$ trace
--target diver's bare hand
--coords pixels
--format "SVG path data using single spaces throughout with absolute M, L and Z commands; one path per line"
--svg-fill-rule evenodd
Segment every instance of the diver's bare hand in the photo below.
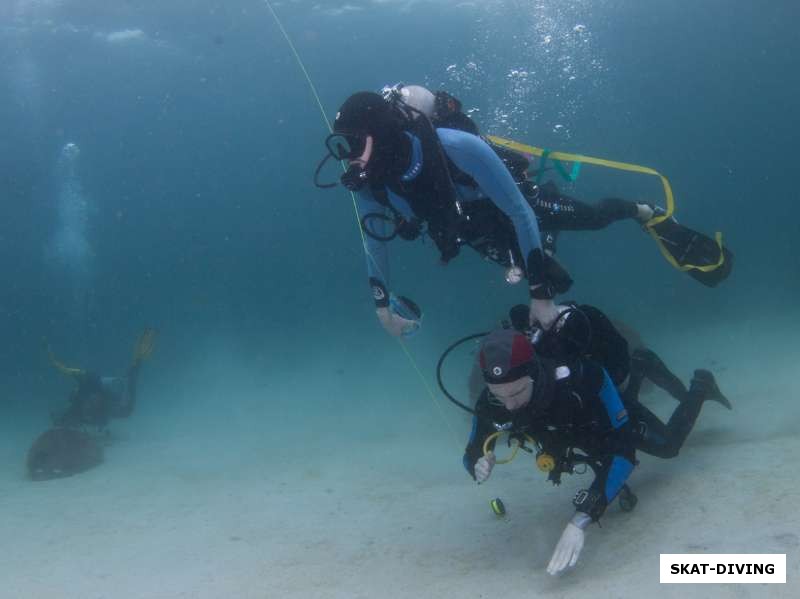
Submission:
M 538 325 L 547 331 L 560 314 L 559 308 L 552 299 L 531 299 L 530 306 L 529 319 L 531 325 Z
M 475 478 L 478 483 L 485 482 L 489 477 L 496 462 L 495 456 L 493 452 L 489 452 L 484 456 L 480 457 L 477 461 L 474 468 Z
M 393 312 L 387 307 L 376 308 L 376 314 L 380 323 L 386 332 L 395 337 L 400 337 L 418 328 L 419 324 L 418 322 L 404 318 Z

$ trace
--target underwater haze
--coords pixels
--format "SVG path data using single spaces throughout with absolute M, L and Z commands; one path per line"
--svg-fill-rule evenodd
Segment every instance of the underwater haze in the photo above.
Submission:
M 0 537 L 15 545 L 0 565 L 0 597 L 475 597 L 506 593 L 561 597 L 678 596 L 657 578 L 659 553 L 786 553 L 788 581 L 800 575 L 798 359 L 800 268 L 796 167 L 800 4 L 794 1 L 487 0 L 197 1 L 4 0 L 0 5 L 0 389 Z M 326 150 L 327 123 L 350 94 L 400 82 L 449 91 L 486 132 L 544 148 L 648 166 L 667 176 L 674 192 L 677 220 L 710 235 L 718 231 L 736 257 L 731 277 L 712 289 L 671 267 L 646 233 L 630 221 L 559 237 L 559 257 L 576 282 L 567 297 L 594 305 L 633 328 L 687 382 L 695 368 L 712 369 L 735 410 L 706 406 L 683 452 L 671 461 L 645 457 L 632 478 L 640 503 L 632 514 L 611 507 L 602 528 L 592 527 L 579 566 L 564 577 L 550 578 L 544 570 L 571 508 L 579 476 L 554 489 L 523 456 L 479 488 L 460 464 L 471 421 L 436 388 L 436 364 L 441 352 L 460 337 L 488 329 L 529 294 L 468 248 L 443 267 L 431 242 L 390 242 L 393 290 L 413 298 L 425 311 L 421 331 L 401 344 L 384 333 L 374 315 L 357 217 L 349 193 L 315 188 L 313 172 Z M 109 424 L 102 465 L 68 477 L 32 482 L 25 467 L 28 449 L 66 404 L 73 384 L 51 361 L 107 375 L 122 375 L 145 326 L 158 332 L 153 354 L 142 367 L 135 413 Z M 609 195 L 664 204 L 658 178 L 585 165 L 574 183 L 545 173 L 568 193 L 592 203 Z M 444 369 L 450 388 L 466 401 L 471 351 L 462 347 Z M 730 597 L 732 586 L 692 586 L 681 596 Z M 753 596 L 791 597 L 790 585 L 742 587 Z M 663 417 L 675 406 L 665 394 L 654 391 L 646 401 Z M 510 518 L 496 519 L 487 501 L 502 495 Z

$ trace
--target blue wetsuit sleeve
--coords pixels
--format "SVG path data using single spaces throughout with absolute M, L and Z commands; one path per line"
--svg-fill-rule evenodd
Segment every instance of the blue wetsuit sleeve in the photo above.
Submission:
M 474 467 L 477 460 L 480 456 L 477 451 L 477 440 L 478 417 L 473 415 L 472 426 L 466 449 L 462 458 L 462 464 L 469 474 L 474 478 Z
M 502 161 L 487 143 L 479 137 L 465 132 L 449 129 L 438 129 L 437 132 L 447 155 L 459 169 L 471 177 L 478 185 L 483 193 L 495 203 L 500 210 L 510 218 L 514 226 L 519 246 L 528 267 L 527 263 L 530 252 L 535 249 L 541 249 L 541 242 L 537 219 L 532 209 L 518 188 L 512 176 Z
M 601 461 L 601 466 L 589 492 L 590 501 L 586 501 L 584 505 L 576 505 L 577 509 L 590 515 L 594 521 L 598 519 L 624 486 L 635 466 L 635 451 L 630 441 L 627 432 L 629 417 L 616 388 L 605 369 L 600 369 L 602 373 L 600 388 L 597 393 L 614 432 L 608 436 L 609 452 Z
M 579 493 L 575 501 L 576 510 L 587 514 L 595 521 L 601 517 L 607 507 L 620 492 L 635 467 L 634 457 L 616 454 L 604 457 L 600 462 L 600 467 L 590 489 Z M 578 498 L 583 498 L 582 502 L 578 502 Z
M 612 428 L 619 429 L 628 422 L 629 418 L 615 385 L 604 368 L 602 370 L 602 383 L 598 394 L 604 407 L 610 421 Z
M 387 242 L 378 240 L 364 232 L 365 244 L 364 248 L 367 265 L 367 273 L 374 293 L 374 287 L 376 282 L 383 286 L 384 290 L 389 290 L 388 271 L 388 261 Z M 356 194 L 357 200 L 357 208 L 360 226 L 364 222 L 364 217 L 369 214 L 385 214 L 386 210 L 372 195 L 368 190 L 362 190 Z M 379 218 L 367 218 L 366 225 L 370 230 L 380 236 L 387 236 L 387 222 Z
M 474 467 L 479 458 L 483 456 L 483 445 L 485 441 L 493 431 L 491 420 L 486 413 L 487 407 L 486 393 L 484 391 L 476 404 L 470 435 L 462 459 L 462 463 L 467 472 L 474 478 Z M 493 451 L 495 444 L 494 439 L 490 444 L 489 448 Z
M 630 443 L 621 442 L 617 448 L 609 465 L 603 487 L 603 492 L 606 500 L 609 504 L 617 495 L 627 480 L 634 467 L 634 451 Z M 599 395 L 608 415 L 612 428 L 625 438 L 630 437 L 623 432 L 629 422 L 629 417 L 615 386 L 606 370 L 602 368 L 603 380 Z

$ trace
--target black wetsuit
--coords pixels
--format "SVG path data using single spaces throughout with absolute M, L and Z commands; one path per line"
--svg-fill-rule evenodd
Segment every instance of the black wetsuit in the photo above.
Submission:
M 562 194 L 551 181 L 539 186 L 525 179 L 518 181 L 519 174 L 495 145 L 494 150 L 501 156 L 515 179 L 524 199 L 532 209 L 538 225 L 542 248 L 551 255 L 555 253 L 558 234 L 562 231 L 596 230 L 604 228 L 615 221 L 636 218 L 638 208 L 636 202 L 615 198 L 606 198 L 593 205 Z M 507 216 L 490 203 L 471 202 L 462 204 L 467 220 L 461 224 L 460 235 L 462 243 L 472 248 L 485 258 L 507 267 L 511 265 L 510 254 L 518 266 L 524 264 L 513 224 Z M 466 178 L 456 174 L 454 180 L 465 187 L 471 186 Z
M 630 354 L 627 342 L 601 310 L 590 305 L 574 306 L 580 313 L 568 314 L 557 330 L 540 337 L 535 347 L 544 368 L 546 385 L 535 391 L 530 404 L 511 413 L 484 388 L 476 404 L 472 430 L 463 461 L 465 468 L 474 477 L 475 462 L 483 455 L 483 444 L 488 436 L 497 430 L 507 430 L 513 434 L 529 433 L 556 461 L 556 468 L 550 475 L 550 480 L 558 484 L 561 472 L 571 472 L 564 458 L 569 448 L 581 449 L 588 456 L 596 476 L 590 488 L 580 493 L 576 499 L 576 508 L 596 520 L 625 485 L 625 481 L 636 463 L 635 449 L 664 459 L 676 456 L 692 429 L 706 399 L 720 399 L 721 395 L 711 373 L 697 370 L 689 391 L 652 351 L 640 348 Z M 666 424 L 639 402 L 638 396 L 643 378 L 648 378 L 675 397 L 680 403 Z M 526 307 L 521 304 L 510 311 L 511 322 L 522 332 L 528 334 Z M 569 376 L 556 381 L 557 366 L 566 366 Z
M 539 185 L 528 179 L 529 160 L 522 155 L 509 149 L 489 143 L 505 163 L 526 200 L 533 210 L 537 219 L 543 248 L 555 254 L 558 234 L 562 231 L 600 230 L 619 220 L 636 219 L 638 212 L 637 203 L 619 198 L 604 198 L 593 204 L 585 202 L 561 193 L 551 180 Z M 508 222 L 495 225 L 491 240 L 485 240 L 486 227 L 482 230 L 483 236 L 466 232 L 463 237 L 466 243 L 491 260 L 508 266 L 505 257 L 509 250 L 521 255 L 515 248 L 513 228 L 509 228 Z M 448 102 L 454 102 L 450 109 L 441 110 L 433 120 L 436 127 L 457 129 L 476 135 L 480 135 L 478 127 L 472 119 L 461 111 L 461 103 L 445 92 L 437 92 L 437 108 L 441 109 Z M 465 182 L 456 171 L 453 178 L 457 182 Z M 487 214 L 481 214 L 485 222 Z M 518 265 L 520 258 L 514 255 Z
M 577 495 L 574 501 L 576 509 L 597 520 L 623 488 L 636 463 L 635 451 L 639 450 L 661 458 L 675 457 L 691 431 L 704 402 L 719 391 L 710 373 L 696 371 L 691 387 L 666 424 L 629 394 L 624 402 L 609 375 L 599 364 L 584 358 L 572 361 L 567 378 L 555 381 L 556 363 L 546 359 L 541 359 L 547 373 L 544 394 L 551 399 L 545 408 L 535 399 L 519 410 L 509 411 L 485 389 L 476 403 L 472 429 L 463 459 L 464 466 L 473 478 L 476 461 L 483 455 L 483 445 L 488 436 L 498 430 L 507 431 L 513 435 L 528 434 L 541 445 L 542 451 L 553 456 L 557 467 L 548 476 L 557 485 L 563 472 L 569 473 L 573 470 L 567 458 L 570 449 L 578 449 L 584 453 L 595 475 L 592 485 Z M 701 373 L 707 376 L 698 378 Z
M 602 311 L 590 305 L 582 305 L 577 307 L 586 318 L 582 318 L 579 314 L 569 315 L 559 333 L 547 334 L 537 346 L 538 352 L 553 359 L 568 363 L 577 350 L 599 363 L 606 369 L 615 385 L 621 390 L 620 395 L 633 424 L 634 443 L 637 449 L 662 458 L 670 458 L 676 456 L 695 423 L 709 390 L 698 384 L 688 391 L 683 383 L 651 349 L 637 348 L 630 354 L 628 343 Z M 680 402 L 666 424 L 639 401 L 639 394 L 642 383 L 646 377 Z M 577 329 L 585 329 L 587 322 L 591 327 L 590 344 L 585 348 L 578 348 L 572 339 L 587 337 Z
M 604 198 L 593 204 L 562 194 L 551 180 L 539 186 L 528 180 L 524 180 L 518 184 L 524 196 L 533 209 L 538 221 L 544 247 L 554 253 L 556 249 L 556 242 L 559 231 L 570 231 L 600 230 L 619 220 L 635 219 L 638 212 L 637 204 L 632 201 L 619 198 Z
M 121 378 L 103 377 L 91 372 L 85 372 L 75 375 L 77 386 L 70 394 L 68 407 L 64 412 L 53 419 L 56 426 L 69 427 L 80 427 L 87 426 L 104 429 L 112 418 L 124 418 L 131 415 L 135 407 L 139 365 L 130 368 L 126 376 Z
M 570 366 L 568 375 L 556 380 L 556 363 L 543 359 L 544 376 L 539 379 L 544 388 L 536 392 L 537 396 L 551 399 L 547 407 L 534 408 L 548 403 L 533 399 L 525 407 L 511 412 L 496 400 L 492 399 L 486 388 L 476 404 L 472 432 L 464 454 L 464 466 L 474 478 L 474 465 L 483 454 L 483 444 L 488 436 L 498 430 L 508 430 L 513 434 L 528 434 L 540 444 L 543 451 L 553 456 L 559 466 L 564 466 L 568 448 L 580 449 L 592 459 L 595 478 L 591 486 L 582 496 L 582 501 L 576 501 L 576 509 L 587 514 L 596 521 L 623 487 L 635 464 L 635 448 L 632 424 L 613 383 L 603 368 L 591 360 L 581 358 Z M 558 482 L 562 470 L 558 466 L 551 474 L 551 480 Z

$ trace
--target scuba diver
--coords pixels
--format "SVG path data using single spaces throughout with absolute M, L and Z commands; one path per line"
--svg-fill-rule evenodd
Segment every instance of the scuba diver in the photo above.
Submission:
M 546 326 L 557 316 L 553 298 L 568 289 L 572 281 L 564 269 L 543 250 L 535 214 L 521 192 L 507 166 L 494 150 L 479 136 L 459 129 L 435 128 L 426 113 L 388 93 L 357 92 L 348 98 L 337 113 L 332 133 L 326 140 L 327 154 L 316 169 L 315 182 L 320 187 L 333 187 L 337 183 L 319 183 L 318 175 L 329 158 L 347 162 L 348 167 L 340 179 L 341 184 L 356 194 L 359 217 L 366 238 L 367 270 L 378 319 L 386 331 L 395 336 L 411 334 L 419 327 L 421 312 L 415 303 L 389 292 L 387 242 L 396 237 L 414 241 L 424 234 L 433 240 L 444 264 L 458 255 L 463 245 L 471 246 L 484 256 L 507 266 L 507 280 L 517 282 L 527 277 L 530 294 L 529 318 Z M 497 223 L 502 223 L 502 240 L 497 235 Z
M 604 313 L 596 307 L 568 302 L 557 306 L 559 315 L 549 329 L 530 324 L 527 319 L 527 307 L 521 304 L 510 308 L 509 319 L 501 322 L 504 327 L 510 326 L 530 339 L 539 355 L 568 365 L 577 359 L 590 359 L 604 368 L 626 405 L 638 403 L 641 389 L 646 379 L 681 403 L 686 399 L 688 391 L 683 381 L 669 369 L 663 361 L 652 349 L 641 346 L 631 348 L 627 340 Z M 485 386 L 480 363 L 475 359 L 468 382 L 471 405 L 475 405 Z M 482 336 L 478 334 L 466 337 L 453 344 L 443 356 L 465 341 Z M 471 411 L 469 407 L 460 403 L 443 388 L 446 395 L 459 407 Z M 719 398 L 720 403 L 731 410 L 730 405 L 725 398 Z
M 733 265 L 733 253 L 717 238 L 712 238 L 677 222 L 673 215 L 663 218 L 666 212 L 661 206 L 617 198 L 604 198 L 593 204 L 562 194 L 552 180 L 538 184 L 542 174 L 549 151 L 543 150 L 538 169 L 532 169 L 523 145 L 489 136 L 486 140 L 509 167 L 522 192 L 535 211 L 546 251 L 555 252 L 556 239 L 560 231 L 600 230 L 619 220 L 633 220 L 656 239 L 660 250 L 670 264 L 686 272 L 696 280 L 709 287 L 714 287 L 729 276 Z M 444 91 L 431 92 L 424 87 L 399 85 L 384 89 L 384 95 L 391 94 L 400 96 L 403 101 L 429 114 L 435 127 L 455 128 L 480 135 L 477 125 L 469 116 L 463 113 L 461 101 Z M 574 180 L 558 161 L 553 161 L 555 168 L 567 179 Z M 536 182 L 530 180 L 529 175 L 535 176 Z
M 351 96 L 338 112 L 333 133 L 325 140 L 329 152 L 316 169 L 315 184 L 325 189 L 336 184 L 318 182 L 319 173 L 329 157 L 348 161 L 349 166 L 339 180 L 347 188 L 359 194 L 357 204 L 361 226 L 366 237 L 368 274 L 382 325 L 394 335 L 412 332 L 419 326 L 420 311 L 412 301 L 387 293 L 385 243 L 397 237 L 411 241 L 426 233 L 435 241 L 444 264 L 458 254 L 461 246 L 470 246 L 483 257 L 505 267 L 507 283 L 515 284 L 527 276 L 532 289 L 530 320 L 548 324 L 555 316 L 551 298 L 569 288 L 572 280 L 553 258 L 559 231 L 602 229 L 619 220 L 630 219 L 650 231 L 668 261 L 705 285 L 714 286 L 729 276 L 734 255 L 717 241 L 680 224 L 672 217 L 651 225 L 651 219 L 665 214 L 663 207 L 617 198 L 605 198 L 593 205 L 562 194 L 551 180 L 539 186 L 528 178 L 530 160 L 523 154 L 479 136 L 478 126 L 463 112 L 461 102 L 443 90 L 433 93 L 421 86 L 400 84 L 382 89 L 383 105 L 376 94 L 364 92 Z M 504 164 L 519 192 L 512 191 L 499 163 Z M 479 138 L 484 144 L 468 139 L 463 133 Z M 487 147 L 497 155 L 499 161 L 486 152 Z
M 562 194 L 551 180 L 539 186 L 527 178 L 531 164 L 524 155 L 490 142 L 490 145 L 507 164 L 526 199 L 534 210 L 548 250 L 555 251 L 555 240 L 558 232 L 566 230 L 597 230 L 602 229 L 619 220 L 629 219 L 643 225 L 653 217 L 657 208 L 650 204 L 615 198 L 601 199 L 596 206 Z M 401 84 L 392 89 L 407 103 L 423 111 L 432 104 L 433 108 L 428 115 L 435 127 L 453 128 L 480 135 L 478 126 L 462 109 L 462 102 L 445 91 L 432 92 L 421 86 L 406 86 Z
M 137 383 L 142 363 L 151 356 L 155 343 L 155 330 L 146 328 L 135 344 L 132 361 L 124 377 L 104 377 L 86 370 L 66 366 L 56 358 L 48 346 L 48 352 L 51 363 L 61 373 L 74 379 L 77 385 L 70 393 L 68 407 L 59 414 L 53 414 L 53 425 L 58 428 L 76 428 L 93 427 L 99 431 L 105 430 L 111 418 L 125 418 L 131 415 L 135 407 L 137 396 Z
M 537 217 L 544 247 L 547 252 L 555 253 L 557 236 L 562 231 L 600 230 L 620 220 L 632 220 L 655 237 L 662 252 L 671 264 L 679 268 L 686 267 L 686 272 L 702 284 L 713 287 L 726 279 L 732 270 L 733 254 L 721 242 L 678 223 L 673 215 L 656 223 L 653 219 L 666 214 L 665 208 L 652 204 L 612 197 L 600 199 L 597 203 L 591 204 L 561 193 L 552 180 L 538 184 L 544 166 L 546 154 L 542 155 L 538 170 L 532 168 L 528 155 L 514 149 L 518 144 L 497 138 L 483 137 L 507 165 L 521 191 L 533 209 Z M 386 98 L 394 97 L 427 115 L 435 128 L 453 128 L 480 135 L 477 124 L 463 112 L 461 101 L 444 91 L 431 92 L 422 86 L 398 84 L 381 90 Z M 558 161 L 554 161 L 555 168 L 567 178 L 571 179 Z M 536 182 L 530 180 L 528 175 L 534 175 Z
M 499 328 L 486 335 L 481 343 L 479 362 L 485 387 L 475 407 L 472 430 L 463 458 L 464 467 L 478 483 L 486 482 L 497 460 L 493 451 L 499 432 L 506 432 L 523 448 L 527 442 L 535 445 L 537 466 L 550 474 L 548 478 L 553 484 L 560 484 L 562 474 L 576 473 L 576 465 L 586 465 L 596 476 L 590 487 L 578 492 L 573 501 L 576 511 L 566 526 L 547 567 L 548 573 L 555 575 L 576 564 L 584 544 L 584 531 L 590 523 L 598 521 L 609 504 L 618 496 L 624 509 L 633 509 L 636 499 L 625 483 L 636 464 L 636 449 L 663 458 L 676 456 L 692 429 L 705 401 L 714 400 L 731 407 L 718 388 L 712 373 L 705 370 L 696 370 L 686 393 L 666 424 L 630 396 L 620 396 L 608 372 L 598 363 L 582 355 L 573 355 L 568 363 L 540 355 L 527 335 L 512 328 Z

